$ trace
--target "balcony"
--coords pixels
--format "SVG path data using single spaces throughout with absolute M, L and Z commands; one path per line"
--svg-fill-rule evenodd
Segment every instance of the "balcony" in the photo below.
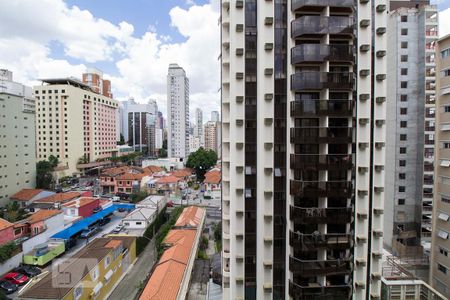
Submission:
M 333 144 L 352 143 L 352 127 L 296 127 L 291 129 L 291 143 L 296 144 L 305 143 L 312 144 L 319 144 L 324 143 Z
M 306 208 L 294 206 L 290 205 L 290 216 L 291 220 L 298 224 L 323 224 L 327 223 L 334 224 L 344 224 L 351 223 L 353 219 L 354 211 L 353 207 L 341 207 L 337 208 L 333 207 L 327 208 Z
M 292 32 L 292 38 L 299 38 L 306 35 L 323 35 L 327 34 L 344 35 L 352 35 L 353 33 L 354 22 L 353 18 L 345 16 L 332 16 L 328 17 L 316 16 L 302 16 L 291 22 Z
M 329 88 L 327 89 L 340 90 L 352 90 L 354 85 L 354 74 L 349 72 L 328 72 L 308 71 L 304 71 L 291 75 L 291 90 L 295 91 L 310 90 L 319 90 Z
M 294 275 L 298 275 L 302 277 L 319 276 L 326 276 L 346 274 L 350 274 L 353 270 L 353 265 L 352 258 L 337 259 L 329 260 L 301 260 L 291 256 L 289 258 L 289 269 Z
M 352 234 L 319 234 L 321 233 L 313 234 L 307 234 L 297 233 L 290 231 L 289 240 L 289 245 L 301 251 L 315 251 L 322 248 L 340 250 L 352 248 L 354 244 L 354 239 Z
M 353 46 L 345 45 L 341 45 L 307 44 L 302 44 L 295 47 L 291 49 L 291 64 L 297 64 L 307 62 L 322 62 L 326 61 L 335 62 L 346 62 L 351 63 L 354 59 Z
M 317 116 L 349 116 L 349 117 L 353 115 L 354 102 L 350 100 L 301 100 L 299 101 L 291 102 L 291 117 Z
M 304 154 L 291 154 L 290 159 L 290 169 L 301 169 L 324 170 L 347 170 L 351 169 L 353 165 L 352 161 L 351 154 L 330 154 L 326 155 Z
M 291 8 L 293 12 L 299 9 L 305 8 L 308 7 L 323 7 L 328 6 L 333 7 L 344 8 L 353 9 L 354 7 L 354 1 L 352 0 L 319 0 L 321 1 L 313 0 L 293 0 L 292 3 Z
M 321 299 L 334 300 L 346 300 L 351 298 L 352 294 L 352 284 L 322 286 L 318 283 L 310 283 L 306 286 L 302 286 L 295 283 L 289 280 L 289 295 L 294 299 L 308 299 L 317 300 Z

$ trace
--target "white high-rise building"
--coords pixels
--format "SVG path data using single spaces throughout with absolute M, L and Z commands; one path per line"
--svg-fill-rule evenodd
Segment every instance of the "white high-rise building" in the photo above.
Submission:
M 215 122 L 219 122 L 220 120 L 220 116 L 218 111 L 211 111 L 211 121 Z
M 31 87 L 13 81 L 13 73 L 7 70 L 0 69 L 0 205 L 3 206 L 9 202 L 9 197 L 23 188 L 35 188 L 36 164 L 36 152 L 35 99 L 32 93 Z
M 168 142 L 168 158 L 178 158 L 185 159 L 189 154 L 189 80 L 186 76 L 185 70 L 176 64 L 170 64 L 169 66 L 167 80 L 167 120 Z
M 381 299 L 381 278 L 383 245 L 384 179 L 386 128 L 386 52 L 387 0 L 315 0 L 259 1 L 221 0 L 222 156 L 223 299 Z

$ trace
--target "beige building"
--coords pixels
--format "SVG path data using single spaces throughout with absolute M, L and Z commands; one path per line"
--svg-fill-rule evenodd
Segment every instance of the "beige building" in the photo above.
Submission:
M 220 154 L 220 122 L 210 121 L 204 125 L 204 148 L 207 150 L 214 150 L 219 156 Z
M 82 158 L 90 162 L 115 155 L 116 141 L 118 101 L 94 92 L 89 86 L 73 78 L 42 79 L 42 86 L 34 86 L 34 94 L 37 100 L 37 120 L 36 124 L 37 138 L 37 156 L 38 160 L 48 159 L 50 155 L 56 156 L 60 161 L 59 171 L 61 176 L 77 174 L 77 164 Z
M 34 188 L 35 181 L 35 100 L 32 96 L 32 92 L 31 88 L 13 81 L 13 73 L 7 70 L 0 70 L 0 207 L 9 201 L 9 197 L 23 188 Z
M 430 264 L 431 262 L 431 269 L 430 281 L 433 287 L 445 295 L 450 295 L 450 258 L 449 254 L 450 250 L 450 35 L 438 40 L 436 51 L 436 70 L 437 78 L 436 93 L 437 97 L 436 110 L 436 127 L 435 178 L 435 194 L 434 192 L 432 243 Z

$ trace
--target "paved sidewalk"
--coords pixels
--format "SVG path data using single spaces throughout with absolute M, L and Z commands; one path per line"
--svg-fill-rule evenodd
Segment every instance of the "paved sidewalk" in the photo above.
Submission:
M 136 299 L 139 288 L 143 284 L 142 282 L 147 279 L 148 274 L 149 274 L 156 259 L 155 252 L 155 248 L 154 239 L 152 239 L 147 246 L 143 252 L 138 258 L 134 265 L 128 272 L 124 278 L 110 295 L 107 299 L 116 300 L 121 300 L 125 299 L 130 300 Z

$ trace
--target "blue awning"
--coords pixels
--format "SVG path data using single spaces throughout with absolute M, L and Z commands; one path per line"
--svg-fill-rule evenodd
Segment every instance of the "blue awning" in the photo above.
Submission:
M 77 222 L 71 226 L 59 232 L 51 237 L 51 238 L 68 240 L 75 235 L 85 229 L 99 220 L 112 213 L 120 208 L 123 208 L 127 210 L 133 210 L 136 206 L 133 204 L 114 204 L 107 208 L 84 219 Z

